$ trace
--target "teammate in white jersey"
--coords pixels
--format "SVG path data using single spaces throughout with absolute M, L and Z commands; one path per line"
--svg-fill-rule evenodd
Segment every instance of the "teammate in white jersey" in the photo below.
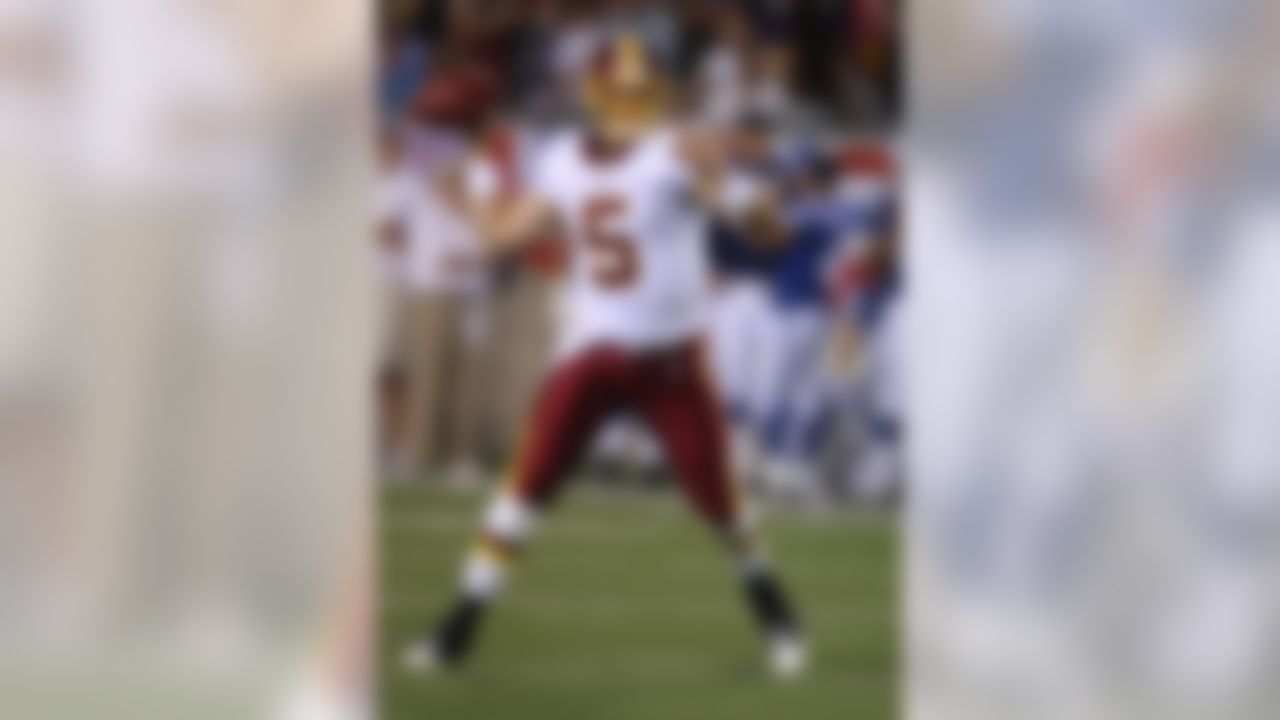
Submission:
M 719 153 L 714 139 L 663 125 L 668 91 L 651 56 L 635 38 L 622 38 L 606 46 L 583 82 L 584 102 L 591 115 L 590 129 L 551 140 L 526 192 L 494 196 L 473 204 L 474 219 L 499 253 L 552 231 L 567 243 L 569 260 L 567 313 L 562 328 L 560 357 L 543 384 L 521 451 L 504 486 L 491 504 L 464 569 L 458 601 L 440 626 L 409 648 L 406 660 L 416 668 L 458 664 L 466 655 L 484 611 L 505 580 L 506 569 L 526 544 L 536 515 L 552 501 L 597 430 L 612 416 L 625 412 L 642 420 L 656 436 L 690 503 L 709 523 L 739 564 L 748 601 L 764 632 L 774 670 L 783 677 L 795 676 L 805 666 L 806 650 L 792 606 L 755 541 L 729 468 L 725 423 L 701 353 L 709 278 L 706 242 L 708 219 L 713 211 L 751 218 L 755 232 L 768 228 L 767 202 L 752 192 L 724 198 L 719 191 Z

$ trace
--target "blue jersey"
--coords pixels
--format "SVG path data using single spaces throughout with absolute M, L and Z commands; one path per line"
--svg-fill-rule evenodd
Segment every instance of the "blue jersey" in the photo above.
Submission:
M 828 298 L 830 269 L 840 250 L 846 243 L 858 241 L 865 237 L 873 219 L 866 208 L 829 201 L 816 201 L 799 204 L 789 211 L 790 240 L 777 258 L 772 274 L 773 296 L 782 307 L 814 307 L 824 305 Z
M 817 224 L 807 224 L 793 229 L 791 239 L 779 258 L 772 275 L 774 297 L 783 307 L 805 307 L 822 305 L 826 298 L 825 261 L 834 242 L 834 237 L 828 229 Z

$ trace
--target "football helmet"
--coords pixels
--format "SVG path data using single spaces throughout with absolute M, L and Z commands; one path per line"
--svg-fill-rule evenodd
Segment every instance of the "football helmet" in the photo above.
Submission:
M 669 101 L 669 83 L 657 60 L 639 37 L 632 35 L 622 35 L 603 45 L 595 55 L 582 82 L 582 100 L 594 129 L 612 142 L 629 142 L 644 134 L 661 121 L 667 110 Z

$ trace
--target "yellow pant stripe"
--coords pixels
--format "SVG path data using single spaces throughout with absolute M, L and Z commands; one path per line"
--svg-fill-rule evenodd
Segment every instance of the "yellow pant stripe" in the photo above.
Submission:
M 519 556 L 519 550 L 515 545 L 501 540 L 489 534 L 481 534 L 474 543 L 472 550 L 501 567 L 508 567 L 515 563 Z

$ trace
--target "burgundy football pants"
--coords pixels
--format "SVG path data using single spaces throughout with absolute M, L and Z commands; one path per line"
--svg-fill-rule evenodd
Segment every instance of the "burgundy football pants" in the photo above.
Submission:
M 570 475 L 599 428 L 614 414 L 629 413 L 643 421 L 655 434 L 685 494 L 698 513 L 717 526 L 726 526 L 737 519 L 738 497 L 729 467 L 725 426 L 714 387 L 707 372 L 700 343 L 693 341 L 666 349 L 641 352 L 609 347 L 590 348 L 558 364 L 543 383 L 507 486 L 517 496 L 538 506 L 550 502 Z

